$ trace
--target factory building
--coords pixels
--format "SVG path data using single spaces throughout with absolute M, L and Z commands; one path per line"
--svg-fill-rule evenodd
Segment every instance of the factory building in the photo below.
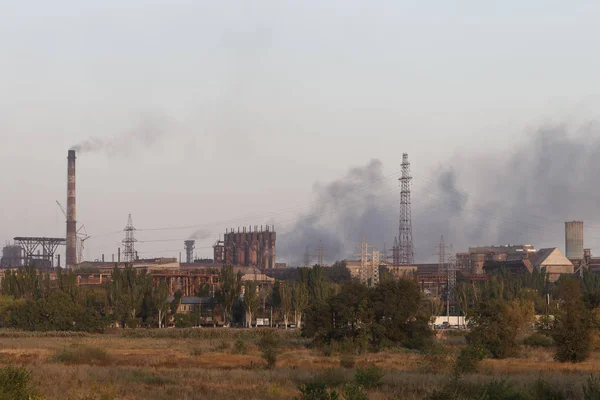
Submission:
M 2 257 L 0 260 L 0 266 L 3 268 L 15 268 L 23 266 L 23 250 L 22 246 L 18 245 L 12 245 L 8 244 L 3 247 L 2 253 Z
M 531 245 L 526 244 L 522 245 L 488 246 L 469 248 L 469 268 L 474 276 L 484 274 L 484 268 L 485 264 L 493 261 L 500 262 L 526 259 L 530 257 L 530 255 L 536 252 L 535 248 Z M 461 263 L 464 264 L 464 255 L 461 255 Z
M 276 267 L 275 257 L 276 255 L 276 234 L 273 227 L 268 226 L 265 228 L 256 226 L 253 228 L 238 228 L 237 233 L 233 230 L 226 232 L 223 239 L 218 241 L 213 247 L 215 264 L 220 265 L 228 265 L 237 266 L 256 267 L 260 269 L 272 269 Z
M 539 270 L 545 268 L 551 282 L 553 282 L 557 280 L 561 274 L 574 274 L 574 264 L 566 257 L 563 254 L 558 248 L 539 249 L 532 258 L 532 265 Z

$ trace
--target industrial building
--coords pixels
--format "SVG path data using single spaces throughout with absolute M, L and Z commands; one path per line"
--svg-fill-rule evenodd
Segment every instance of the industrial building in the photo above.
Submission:
M 15 245 L 7 244 L 3 247 L 2 253 L 2 257 L 0 260 L 0 267 L 5 268 L 15 268 L 23 266 L 23 250 L 22 246 L 14 244 Z
M 526 259 L 530 257 L 530 255 L 536 252 L 534 246 L 527 244 L 522 245 L 489 246 L 477 247 L 473 247 L 469 248 L 469 268 L 473 275 L 479 275 L 484 274 L 484 268 L 485 264 L 494 261 L 499 262 Z M 460 254 L 461 264 L 462 265 L 466 262 L 464 253 L 459 253 L 457 256 L 457 265 Z
M 276 234 L 273 227 L 266 226 L 266 229 L 256 226 L 253 228 L 238 228 L 237 232 L 231 230 L 226 232 L 222 241 L 220 240 L 213 246 L 214 252 L 214 260 L 216 265 L 226 265 L 252 267 L 256 267 L 260 269 L 273 269 L 276 265 L 275 259 L 276 255 Z
M 534 267 L 539 270 L 545 268 L 551 282 L 557 281 L 561 274 L 574 274 L 574 264 L 566 257 L 563 254 L 557 247 L 551 248 L 541 249 L 536 252 L 534 257 L 532 257 L 532 263 Z

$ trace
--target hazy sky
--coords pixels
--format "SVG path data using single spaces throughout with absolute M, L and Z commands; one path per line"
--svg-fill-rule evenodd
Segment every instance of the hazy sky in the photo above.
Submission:
M 349 169 L 379 158 L 391 183 L 395 180 L 402 152 L 409 152 L 415 176 L 433 180 L 440 165 L 459 164 L 474 154 L 497 156 L 508 153 L 516 143 L 522 143 L 543 123 L 585 123 L 596 119 L 600 96 L 598 40 L 600 3 L 596 1 L 332 1 L 55 1 L 5 1 L 0 7 L 0 162 L 2 183 L 0 237 L 6 241 L 15 236 L 64 236 L 64 220 L 54 200 L 66 203 L 66 158 L 69 147 L 93 137 L 110 142 L 109 151 L 78 155 L 78 219 L 94 237 L 87 242 L 87 259 L 115 253 L 122 234 L 108 234 L 123 229 L 130 212 L 137 228 L 193 227 L 177 230 L 139 231 L 138 240 L 175 240 L 139 244 L 140 255 L 177 255 L 187 237 L 199 228 L 210 238 L 198 243 L 198 255 L 213 256 L 208 248 L 225 228 L 270 223 L 283 232 L 312 201 L 314 182 L 326 183 L 345 175 Z M 397 205 L 390 205 L 390 218 L 397 218 Z M 158 136 L 140 136 L 149 129 Z M 465 172 L 477 173 L 476 164 Z

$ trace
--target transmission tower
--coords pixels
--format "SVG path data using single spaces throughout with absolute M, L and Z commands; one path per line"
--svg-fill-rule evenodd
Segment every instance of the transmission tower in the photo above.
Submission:
M 363 235 L 360 245 L 360 253 L 355 255 L 360 257 L 360 278 L 361 282 L 366 283 L 369 277 L 368 270 L 369 265 L 368 254 L 368 243 L 366 242 L 365 235 Z
M 446 246 L 444 241 L 444 237 L 442 234 L 440 242 L 437 252 L 439 262 L 438 263 L 438 275 L 443 275 L 446 269 Z
M 374 286 L 379 284 L 379 273 L 380 257 L 380 253 L 374 248 L 372 253 L 371 264 L 372 271 L 371 272 L 371 284 Z
M 319 241 L 319 244 L 317 248 L 317 254 L 315 255 L 317 258 L 317 264 L 320 266 L 324 266 L 324 258 L 325 250 L 322 244 L 322 241 Z
M 392 253 L 392 261 L 394 266 L 396 266 L 400 265 L 400 257 L 399 248 L 398 239 L 396 236 L 394 239 L 394 243 Z
M 304 254 L 304 266 L 310 266 L 310 257 L 309 248 L 310 247 L 306 246 L 306 250 Z
M 124 246 L 124 262 L 129 263 L 135 261 L 136 257 L 135 244 L 137 241 L 134 236 L 135 229 L 133 226 L 131 214 L 128 215 L 128 221 L 127 225 L 124 230 L 125 234 L 125 238 L 122 242 Z
M 402 175 L 399 179 L 401 186 L 400 213 L 399 230 L 399 256 L 398 265 L 412 265 L 414 256 L 412 232 L 411 199 L 411 194 L 410 183 L 412 179 L 410 168 L 410 163 L 408 160 L 408 153 L 403 153 L 403 161 L 401 165 L 402 169 Z
M 447 270 L 448 272 L 448 285 L 447 283 L 448 291 L 447 296 L 448 302 L 456 300 L 455 299 L 456 273 L 456 255 L 452 251 L 452 246 L 450 246 L 451 255 L 448 258 Z

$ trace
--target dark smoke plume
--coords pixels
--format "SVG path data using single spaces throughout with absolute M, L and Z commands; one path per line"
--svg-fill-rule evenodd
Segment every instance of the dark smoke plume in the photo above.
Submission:
M 103 138 L 93 137 L 85 140 L 71 147 L 71 150 L 75 150 L 78 153 L 89 153 L 102 152 L 109 156 L 123 156 L 129 154 L 132 148 L 140 147 L 149 148 L 155 146 L 160 139 L 167 134 L 167 122 L 166 118 L 152 114 L 148 114 L 143 116 L 134 128 L 114 136 Z
M 289 233 L 284 233 L 278 241 L 278 255 L 284 258 L 289 258 L 290 262 L 300 264 L 307 245 L 313 256 L 320 241 L 324 248 L 327 261 L 347 257 L 359 250 L 356 247 L 363 234 L 373 243 L 391 242 L 390 236 L 395 226 L 395 218 L 390 218 L 389 211 L 394 205 L 389 202 L 394 193 L 389 193 L 389 184 L 383 175 L 381 161 L 373 160 L 366 166 L 351 169 L 344 178 L 326 185 L 316 184 L 314 188 L 316 203 L 312 210 L 306 215 L 300 216 L 299 220 Z M 387 202 L 387 208 L 381 209 Z M 392 210 L 391 215 L 396 215 Z
M 416 262 L 436 262 L 435 250 L 442 234 L 447 244 L 453 244 L 453 251 L 466 251 L 469 246 L 500 244 L 532 244 L 538 247 L 564 247 L 564 221 L 576 219 L 586 221 L 585 246 L 593 248 L 600 240 L 600 226 L 598 210 L 600 191 L 597 178 L 600 174 L 600 127 L 595 122 L 575 130 L 566 125 L 544 126 L 528 135 L 522 143 L 513 143 L 498 156 L 498 151 L 468 156 L 427 176 L 413 169 L 412 205 L 413 213 L 413 235 Z M 389 250 L 398 230 L 399 191 L 395 177 L 384 177 L 380 161 L 373 161 L 366 166 L 352 169 L 344 178 L 326 185 L 315 186 L 316 206 L 306 215 L 300 217 L 296 225 L 278 240 L 278 255 L 290 262 L 300 264 L 307 244 L 314 250 L 318 242 L 322 240 L 328 261 L 345 258 L 353 258 L 363 233 L 369 243 L 381 249 L 385 241 Z
M 194 232 L 189 236 L 190 241 L 191 240 L 202 240 L 207 239 L 212 237 L 211 233 L 205 230 L 198 230 Z

